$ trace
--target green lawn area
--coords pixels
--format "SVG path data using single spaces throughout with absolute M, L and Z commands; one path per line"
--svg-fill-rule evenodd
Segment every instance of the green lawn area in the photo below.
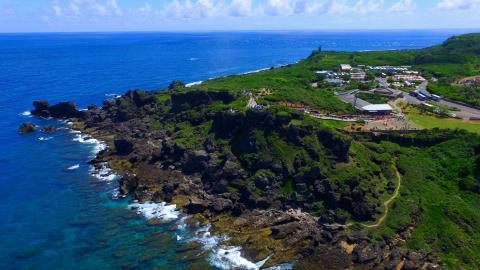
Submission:
M 436 117 L 417 114 L 408 114 L 408 118 L 416 124 L 422 127 L 427 128 L 445 128 L 456 129 L 454 128 L 462 129 L 479 134 L 480 134 L 480 121 L 465 121 L 457 119 L 449 118 L 438 118 Z

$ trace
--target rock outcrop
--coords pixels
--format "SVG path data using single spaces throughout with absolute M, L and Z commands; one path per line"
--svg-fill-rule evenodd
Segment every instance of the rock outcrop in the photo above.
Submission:
M 70 118 L 83 132 L 104 139 L 111 147 L 99 153 L 91 163 L 97 167 L 107 164 L 122 176 L 119 181 L 121 194 L 130 195 L 140 201 L 164 201 L 176 204 L 195 217 L 201 216 L 211 222 L 215 232 L 232 235 L 232 243 L 242 245 L 248 258 L 258 261 L 272 254 L 269 264 L 299 260 L 298 269 L 315 269 L 315 263 L 324 262 L 331 269 L 395 269 L 401 262 L 406 267 L 419 267 L 437 261 L 426 253 L 408 254 L 392 239 L 385 239 L 378 243 L 369 242 L 365 236 L 346 233 L 343 229 L 347 227 L 347 215 L 359 221 L 372 221 L 378 212 L 378 207 L 369 200 L 373 193 L 362 186 L 360 176 L 353 176 L 342 183 L 328 173 L 338 165 L 351 162 L 351 139 L 332 129 L 315 127 L 308 125 L 292 125 L 293 120 L 301 120 L 303 116 L 295 112 L 287 113 L 272 110 L 211 110 L 210 105 L 228 106 L 236 97 L 232 93 L 219 91 L 185 91 L 173 92 L 168 99 L 158 98 L 159 92 L 132 90 L 119 98 L 105 101 L 102 107 L 91 106 L 85 111 L 78 111 L 74 103 L 64 102 L 51 106 L 45 101 L 35 101 L 32 114 L 44 117 Z M 169 91 L 184 87 L 181 82 L 173 82 Z M 199 132 L 198 125 L 205 128 Z
M 20 125 L 18 129 L 19 133 L 28 133 L 35 132 L 37 129 L 36 125 L 31 122 L 25 122 Z

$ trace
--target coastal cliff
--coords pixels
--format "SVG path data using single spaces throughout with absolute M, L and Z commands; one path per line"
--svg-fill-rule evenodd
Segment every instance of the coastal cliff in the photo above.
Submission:
M 465 210 L 479 198 L 480 166 L 480 141 L 478 135 L 459 130 L 427 130 L 404 134 L 397 132 L 354 132 L 354 123 L 350 129 L 338 127 L 283 105 L 287 102 L 312 106 L 325 112 L 350 113 L 352 109 L 334 97 L 331 91 L 309 89 L 310 79 L 300 77 L 314 67 L 304 67 L 319 56 L 315 54 L 299 64 L 266 71 L 258 75 L 246 75 L 223 78 L 190 89 L 178 80 L 162 91 L 131 90 L 119 98 L 104 101 L 102 108 L 93 105 L 81 111 L 70 101 L 51 106 L 45 101 L 35 101 L 32 115 L 70 119 L 73 123 L 72 127 L 109 145 L 90 162 L 97 168 L 107 165 L 120 175 L 120 192 L 142 202 L 151 201 L 172 203 L 190 216 L 189 226 L 210 223 L 214 234 L 229 236 L 228 244 L 243 246 L 242 255 L 253 261 L 267 260 L 264 267 L 295 261 L 294 269 L 437 269 L 478 264 L 478 258 L 473 254 L 477 243 L 465 243 L 471 253 L 459 254 L 450 240 L 476 230 L 480 226 L 476 215 Z M 257 88 L 222 89 L 228 81 L 237 86 L 237 81 L 251 78 L 259 75 Z M 298 91 L 307 91 L 312 100 L 296 99 L 297 92 L 287 92 L 285 85 L 296 80 Z M 438 217 L 449 226 L 460 226 L 456 236 L 442 235 L 445 231 L 434 219 Z M 262 76 L 279 75 L 286 77 L 279 85 L 262 85 Z M 444 201 L 445 193 L 459 201 Z M 248 106 L 255 97 L 261 106 Z M 436 225 L 431 235 L 428 227 Z

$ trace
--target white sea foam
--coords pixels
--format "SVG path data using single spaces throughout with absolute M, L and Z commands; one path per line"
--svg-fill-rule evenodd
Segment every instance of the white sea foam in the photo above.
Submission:
M 53 139 L 53 137 L 39 137 L 38 140 L 41 141 L 47 141 Z
M 192 61 L 195 61 L 199 59 L 200 58 L 198 58 L 193 57 L 188 60 Z
M 211 225 L 206 225 L 196 230 L 193 237 L 186 240 L 188 242 L 193 242 L 193 241 L 201 243 L 203 249 L 210 251 L 210 255 L 208 259 L 210 264 L 220 269 L 239 269 L 258 270 L 270 259 L 272 255 L 256 263 L 250 261 L 242 256 L 241 253 L 242 248 L 238 247 L 226 246 L 222 244 L 229 237 L 213 235 L 210 232 Z M 292 268 L 294 264 L 292 263 L 288 263 L 269 268 L 271 270 L 287 270 Z
M 184 86 L 189 87 L 191 87 L 195 85 L 199 85 L 203 83 L 203 81 L 197 81 L 195 82 L 189 83 Z
M 118 174 L 117 176 L 112 169 L 107 166 L 107 163 L 102 163 L 100 167 L 101 168 L 96 169 L 92 167 L 91 174 L 93 176 L 98 179 L 102 181 L 108 181 L 108 182 L 116 180 L 118 178 Z
M 98 154 L 99 152 L 103 150 L 107 147 L 105 143 L 94 138 L 90 136 L 84 134 L 78 133 L 76 133 L 76 135 L 73 140 L 82 143 L 94 145 L 94 147 L 92 151 L 94 155 Z
M 114 93 L 109 93 L 104 95 L 107 97 L 112 98 L 117 98 L 121 97 L 121 95 Z
M 286 263 L 274 266 L 267 268 L 263 269 L 266 270 L 288 270 L 292 269 L 295 264 L 295 262 L 289 262 L 291 263 Z
M 241 75 L 245 75 L 249 74 L 256 73 L 270 69 L 271 68 L 262 68 L 260 69 L 249 71 L 242 73 L 241 74 Z
M 25 111 L 20 114 L 20 115 L 25 116 L 31 116 L 31 112 L 29 111 Z
M 194 236 L 189 239 L 188 238 L 188 242 L 197 242 L 201 243 L 203 248 L 206 250 L 210 250 L 214 248 L 224 241 L 229 239 L 228 238 L 224 236 L 218 236 L 214 235 L 212 236 L 210 232 L 211 225 L 209 223 L 208 225 L 201 227 L 195 231 Z
M 128 209 L 135 210 L 137 214 L 142 215 L 147 219 L 151 219 L 155 218 L 159 219 L 163 221 L 172 221 L 178 219 L 180 212 L 176 210 L 176 204 L 166 204 L 165 202 L 157 203 L 149 201 L 144 203 L 133 203 L 128 206 Z
M 68 170 L 70 170 L 70 171 L 79 169 L 80 165 L 78 164 L 74 164 L 76 165 L 73 165 L 69 167 L 65 168 Z
M 241 247 L 227 247 L 225 248 L 219 248 L 213 252 L 209 258 L 209 261 L 212 265 L 221 269 L 237 269 L 237 268 L 241 269 L 256 270 L 260 268 L 254 263 L 246 259 L 241 256 Z

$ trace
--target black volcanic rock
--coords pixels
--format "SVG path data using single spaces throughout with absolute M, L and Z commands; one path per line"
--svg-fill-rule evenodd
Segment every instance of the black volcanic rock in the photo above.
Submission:
M 209 157 L 207 152 L 203 150 L 198 150 L 196 151 L 192 151 L 187 154 L 188 156 L 187 161 L 184 165 L 183 167 L 183 171 L 188 174 L 199 172 L 204 169 L 206 168 Z
M 182 81 L 178 80 L 176 80 L 172 81 L 169 85 L 168 88 L 171 90 L 178 88 L 184 87 L 185 85 Z
M 72 102 L 61 102 L 50 107 L 48 101 L 34 101 L 33 103 L 34 109 L 30 112 L 34 115 L 44 117 L 67 118 L 81 118 L 84 114 L 76 108 L 76 104 Z
M 118 154 L 121 155 L 126 155 L 130 154 L 133 150 L 133 143 L 131 139 L 123 137 L 119 137 L 121 138 L 115 138 L 114 142 L 115 148 Z
M 46 126 L 41 129 L 43 131 L 41 132 L 52 133 L 57 131 L 57 128 L 54 126 Z
M 18 131 L 23 134 L 24 133 L 26 133 L 35 132 L 37 128 L 32 122 L 27 122 L 23 123 L 19 126 Z

